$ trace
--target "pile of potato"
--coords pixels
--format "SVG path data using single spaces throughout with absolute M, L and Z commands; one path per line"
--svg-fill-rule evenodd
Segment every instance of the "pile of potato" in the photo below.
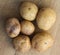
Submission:
M 23 2 L 20 6 L 20 11 L 19 11 L 21 16 L 23 19 L 23 21 L 19 21 L 18 18 L 9 18 L 6 23 L 6 31 L 8 36 L 12 38 L 13 38 L 13 44 L 16 50 L 22 52 L 26 52 L 30 50 L 32 48 L 38 51 L 39 52 L 45 51 L 46 50 L 52 46 L 54 42 L 54 38 L 50 35 L 52 34 L 50 34 L 46 31 L 48 30 L 52 27 L 56 20 L 56 14 L 54 10 L 50 8 L 42 8 L 39 10 L 37 6 L 37 5 L 32 2 Z M 44 30 L 44 31 L 37 33 L 33 36 L 32 40 L 30 40 L 29 36 L 33 34 L 35 32 L 36 28 L 34 24 L 31 22 L 35 20 L 36 20 L 35 23 L 36 21 L 37 27 L 40 27 L 38 28 Z

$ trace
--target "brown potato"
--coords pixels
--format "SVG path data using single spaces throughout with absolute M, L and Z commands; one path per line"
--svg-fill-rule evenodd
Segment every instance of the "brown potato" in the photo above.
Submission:
M 36 17 L 38 11 L 38 7 L 33 3 L 31 2 L 23 2 L 20 7 L 20 15 L 25 19 L 31 21 L 33 21 Z
M 52 46 L 54 42 L 54 39 L 53 38 L 49 33 L 45 32 L 40 32 L 42 33 L 38 33 L 33 37 L 32 42 L 32 47 L 39 52 L 42 52 L 46 50 Z
M 16 50 L 22 52 L 26 52 L 30 50 L 31 46 L 30 40 L 28 36 L 22 35 L 17 36 L 14 40 L 13 38 L 13 43 Z
M 23 34 L 30 35 L 34 32 L 35 28 L 32 22 L 28 21 L 24 20 L 26 21 L 22 21 L 21 24 L 21 31 Z
M 18 36 L 21 30 L 21 27 L 18 19 L 16 18 L 11 18 L 7 20 L 6 27 L 6 31 L 9 37 L 13 38 L 17 36 L 17 34 Z
M 50 8 L 43 8 L 41 9 L 40 9 L 39 13 L 38 13 L 36 21 L 37 21 L 37 24 L 39 28 L 44 30 L 48 30 L 52 27 L 56 20 L 56 14 L 54 10 Z

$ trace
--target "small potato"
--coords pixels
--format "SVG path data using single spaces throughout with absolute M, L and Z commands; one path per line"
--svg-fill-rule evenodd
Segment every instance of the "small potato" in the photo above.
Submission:
M 23 2 L 20 7 L 20 15 L 25 19 L 31 21 L 33 21 L 36 17 L 38 11 L 38 7 L 33 3 L 31 2 Z
M 22 35 L 17 36 L 14 40 L 13 38 L 13 43 L 16 50 L 22 52 L 26 52 L 30 50 L 31 46 L 30 40 L 28 36 Z
M 38 33 L 33 37 L 32 42 L 32 47 L 39 52 L 42 52 L 46 50 L 52 46 L 54 42 L 54 39 L 53 38 L 49 33 L 45 32 L 40 32 L 42 33 Z
M 44 30 L 48 30 L 52 27 L 56 20 L 56 14 L 54 10 L 50 8 L 43 8 L 41 9 L 40 9 L 39 13 L 38 13 L 36 21 L 37 21 L 37 24 L 39 28 Z
M 21 22 L 21 31 L 23 34 L 30 35 L 34 32 L 35 28 L 32 22 L 28 21 L 24 20 L 26 21 Z
M 11 18 L 7 20 L 6 25 L 6 31 L 9 37 L 13 38 L 17 36 L 20 32 L 21 31 L 21 27 L 19 22 L 17 18 Z

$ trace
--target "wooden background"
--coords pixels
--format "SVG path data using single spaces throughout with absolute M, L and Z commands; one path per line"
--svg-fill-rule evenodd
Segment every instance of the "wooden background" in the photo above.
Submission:
M 60 55 L 60 0 L 0 0 L 0 55 Z M 19 13 L 19 6 L 22 1 L 32 1 L 37 4 L 38 7 L 50 7 L 56 11 L 57 15 L 57 19 L 55 24 L 54 25 L 49 31 L 54 37 L 55 39 L 55 43 L 53 47 L 46 51 L 42 53 L 39 53 L 35 51 L 34 52 L 32 48 L 29 52 L 26 53 L 23 53 L 23 54 L 16 51 L 15 50 L 12 45 L 12 40 L 6 35 L 5 28 L 5 20 L 8 18 L 12 17 L 16 17 L 20 19 L 21 19 Z

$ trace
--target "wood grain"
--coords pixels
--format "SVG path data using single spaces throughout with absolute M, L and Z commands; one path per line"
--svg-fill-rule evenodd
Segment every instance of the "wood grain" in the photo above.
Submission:
M 60 49 L 59 51 L 60 47 L 60 0 L 0 0 L 0 55 L 60 55 Z M 35 3 L 36 3 L 36 4 L 39 8 L 44 7 L 50 7 L 56 11 L 57 16 L 56 23 L 54 25 L 49 31 L 54 37 L 55 39 L 55 43 L 53 47 L 46 51 L 42 53 L 39 53 L 32 49 L 28 52 L 26 53 L 22 53 L 15 51 L 14 47 L 13 49 L 12 41 L 7 35 L 5 31 L 5 20 L 11 17 L 16 17 L 20 19 L 22 19 L 20 17 L 19 10 L 19 6 L 22 1 L 31 1 Z

